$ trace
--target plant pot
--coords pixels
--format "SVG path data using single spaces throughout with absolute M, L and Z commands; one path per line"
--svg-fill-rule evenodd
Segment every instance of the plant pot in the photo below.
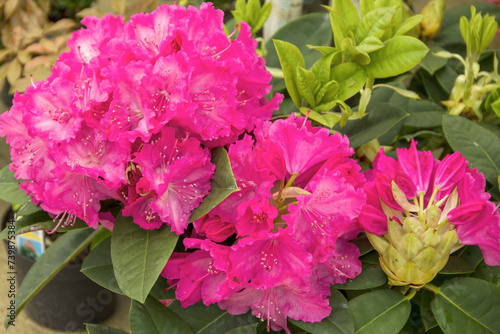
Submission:
M 112 315 L 116 307 L 116 294 L 100 286 L 91 280 L 81 272 L 81 264 L 66 265 L 24 308 L 24 312 L 34 321 L 39 324 L 56 330 L 73 331 L 84 329 L 86 323 L 96 323 L 106 319 Z M 33 264 L 33 260 L 17 253 L 15 262 L 17 275 L 16 280 L 18 289 L 27 273 Z M 2 223 L 2 228 L 6 226 L 7 219 L 12 215 L 9 209 L 3 216 Z

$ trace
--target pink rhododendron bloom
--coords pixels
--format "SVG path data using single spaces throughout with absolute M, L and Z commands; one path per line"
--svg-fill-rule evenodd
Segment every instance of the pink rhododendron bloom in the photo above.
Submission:
M 200 267 L 200 273 L 192 276 L 191 286 L 198 299 L 207 302 L 216 303 L 231 314 L 241 314 L 251 310 L 254 315 L 267 323 L 269 329 L 290 331 L 287 326 L 287 318 L 312 322 L 320 321 L 330 313 L 328 302 L 331 284 L 340 284 L 360 273 L 359 249 L 349 242 L 364 230 L 357 220 L 366 199 L 362 186 L 365 180 L 352 156 L 353 152 L 346 137 L 331 134 L 325 129 L 313 127 L 307 119 L 292 115 L 287 119 L 264 123 L 256 128 L 255 136 L 246 135 L 235 143 L 229 146 L 228 154 L 238 189 L 195 224 L 194 237 L 184 240 L 185 246 L 209 251 L 218 274 L 216 280 L 206 264 Z M 169 266 L 178 266 L 178 261 L 167 262 L 164 276 L 174 281 L 183 276 L 183 266 L 178 267 L 180 272 L 171 276 Z M 192 304 L 194 294 L 189 293 L 185 298 L 180 292 L 177 297 L 186 303 Z M 230 230 L 234 231 L 232 236 L 227 235 Z M 186 265 L 186 271 L 193 271 Z M 206 294 L 212 293 L 212 300 Z M 201 275 L 203 283 L 198 282 Z
M 21 187 L 38 204 L 65 225 L 79 218 L 96 228 L 101 218 L 107 227 L 112 228 L 113 219 L 108 212 L 102 212 L 101 201 L 114 200 L 124 205 L 123 214 L 133 217 L 135 223 L 146 229 L 154 229 L 166 224 L 178 234 L 182 234 L 188 225 L 191 211 L 199 205 L 210 190 L 215 167 L 212 163 L 209 149 L 232 143 L 246 131 L 251 132 L 255 126 L 270 118 L 283 96 L 277 94 L 269 100 L 271 74 L 266 70 L 264 61 L 255 51 L 257 43 L 252 37 L 249 26 L 242 22 L 235 40 L 223 32 L 223 11 L 215 10 L 211 4 L 203 3 L 200 8 L 165 5 L 148 14 L 136 14 L 126 23 L 121 16 L 106 15 L 102 19 L 87 17 L 81 21 L 87 27 L 76 31 L 68 42 L 70 52 L 62 53 L 46 81 L 33 83 L 24 94 L 15 94 L 13 108 L 0 116 L 0 133 L 11 145 L 13 161 L 10 168 L 18 179 L 24 179 Z M 226 222 L 226 232 L 218 238 L 215 226 L 205 225 L 204 234 L 218 239 L 235 231 L 234 223 L 222 211 L 219 217 Z
M 386 156 L 381 149 L 373 163 L 373 170 L 367 173 L 368 181 L 364 187 L 367 198 L 367 203 L 358 219 L 360 224 L 372 234 L 381 235 L 387 233 L 387 218 L 405 225 L 409 218 L 426 223 L 427 229 L 444 230 L 443 225 L 452 224 L 445 229 L 455 230 L 459 241 L 454 250 L 463 245 L 478 245 L 483 252 L 486 265 L 500 265 L 500 216 L 494 204 L 489 201 L 490 195 L 484 191 L 486 183 L 483 175 L 467 167 L 468 163 L 458 151 L 440 161 L 431 158 L 430 152 L 417 151 L 416 144 L 413 140 L 409 149 L 398 149 L 398 161 Z M 415 189 L 415 191 L 405 191 L 405 189 Z

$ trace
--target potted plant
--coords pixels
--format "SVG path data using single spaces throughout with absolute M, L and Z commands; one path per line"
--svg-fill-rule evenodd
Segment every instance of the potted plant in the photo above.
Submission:
M 240 20 L 223 25 L 223 13 L 206 2 L 198 8 L 164 4 L 150 14 L 137 14 L 124 22 L 120 16 L 88 17 L 81 22 L 87 27 L 76 32 L 68 43 L 70 51 L 60 57 L 47 81 L 33 82 L 23 95 L 15 95 L 13 107 L 0 117 L 0 135 L 6 135 L 12 151 L 11 177 L 22 180 L 20 188 L 30 195 L 34 214 L 44 211 L 51 216 L 50 228 L 64 231 L 70 249 L 55 244 L 30 270 L 30 285 L 21 287 L 15 304 L 17 314 L 69 257 L 93 242 L 95 246 L 85 259 L 81 270 L 99 285 L 132 298 L 129 320 L 132 333 L 222 333 L 249 332 L 322 333 L 353 332 L 388 333 L 429 331 L 451 333 L 500 331 L 496 311 L 500 305 L 498 274 L 500 262 L 500 216 L 497 208 L 500 140 L 495 133 L 498 129 L 498 78 L 496 52 L 486 51 L 499 26 L 485 11 L 498 12 L 495 6 L 482 5 L 444 14 L 442 3 L 432 3 L 426 11 L 432 22 L 412 13 L 402 1 L 360 1 L 360 13 L 350 0 L 337 0 L 322 13 L 308 13 L 280 28 L 271 39 L 258 45 L 248 24 Z M 270 9 L 252 0 L 236 2 L 236 18 L 245 18 L 259 29 Z M 458 46 L 446 33 L 457 24 L 464 38 Z M 107 327 L 88 324 L 88 333 L 121 332 Z M 420 26 L 425 30 L 425 42 L 418 38 Z M 37 221 L 15 229 L 39 226 Z

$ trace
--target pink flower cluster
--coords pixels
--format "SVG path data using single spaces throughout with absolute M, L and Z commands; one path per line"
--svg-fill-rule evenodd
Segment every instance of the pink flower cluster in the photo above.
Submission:
M 312 126 L 305 118 L 297 118 L 292 114 L 288 119 L 265 123 L 254 130 L 254 136 L 246 135 L 229 147 L 229 156 L 239 191 L 235 192 L 201 219 L 195 222 L 193 234 L 183 242 L 187 249 L 196 249 L 190 253 L 173 253 L 162 274 L 176 287 L 176 296 L 184 308 L 201 300 L 206 305 L 216 303 L 231 314 L 241 314 L 251 310 L 254 315 L 267 322 L 269 328 L 276 330 L 284 329 L 288 334 L 287 318 L 312 322 L 320 321 L 330 314 L 329 300 L 330 285 L 344 283 L 347 278 L 353 278 L 361 272 L 360 253 L 356 246 L 348 242 L 362 232 L 356 220 L 366 200 L 362 187 L 364 180 L 356 161 L 350 157 L 353 153 L 347 138 L 337 134 L 331 135 L 327 129 Z
M 270 102 L 264 97 L 270 90 L 271 75 L 265 68 L 264 61 L 255 51 L 256 41 L 252 39 L 249 26 L 242 22 L 237 40 L 228 38 L 223 29 L 223 13 L 204 3 L 200 8 L 163 5 L 150 14 L 136 14 L 125 24 L 121 18 L 108 15 L 101 19 L 87 17 L 82 22 L 88 28 L 77 31 L 68 42 L 71 51 L 61 55 L 48 79 L 31 85 L 23 95 L 15 94 L 13 107 L 0 117 L 0 135 L 6 136 L 11 148 L 12 163 L 10 167 L 16 178 L 25 180 L 21 186 L 31 197 L 33 202 L 54 215 L 60 223 L 69 224 L 78 217 L 94 228 L 100 222 L 112 228 L 113 216 L 101 211 L 101 201 L 108 199 L 120 200 L 124 206 L 123 213 L 134 217 L 134 221 L 145 229 L 155 229 L 166 223 L 179 235 L 187 226 L 192 209 L 198 206 L 209 190 L 214 171 L 209 149 L 234 142 L 239 135 L 272 116 L 272 109 L 277 109 L 282 96 L 276 95 Z
M 448 155 L 441 161 L 434 159 L 430 151 L 417 151 L 416 144 L 413 140 L 410 149 L 397 149 L 398 161 L 386 156 L 382 150 L 378 153 L 373 162 L 373 169 L 364 174 L 368 181 L 364 187 L 367 198 L 367 203 L 360 214 L 359 222 L 365 230 L 373 234 L 380 235 L 387 233 L 387 218 L 403 222 L 406 210 L 412 210 L 410 206 L 416 206 L 422 215 L 433 205 L 440 209 L 440 216 L 437 222 L 437 227 L 448 222 L 455 226 L 455 230 L 462 245 L 478 245 L 484 255 L 485 263 L 489 265 L 500 265 L 500 216 L 497 208 L 490 200 L 490 195 L 484 191 L 486 184 L 483 174 L 478 173 L 477 169 L 469 169 L 467 160 L 458 152 Z M 395 198 L 392 183 L 393 181 L 403 193 L 400 198 Z

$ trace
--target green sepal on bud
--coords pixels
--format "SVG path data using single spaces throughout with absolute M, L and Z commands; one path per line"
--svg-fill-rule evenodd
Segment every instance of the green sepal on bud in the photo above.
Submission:
M 430 282 L 447 263 L 450 252 L 460 243 L 456 232 L 447 221 L 437 228 L 432 228 L 428 225 L 435 225 L 439 219 L 438 212 L 430 207 L 427 211 L 427 223 L 421 222 L 417 217 L 408 217 L 404 219 L 402 224 L 391 219 L 388 220 L 388 231 L 385 235 L 379 236 L 367 233 L 368 238 L 373 246 L 378 252 L 381 266 L 388 277 L 390 285 L 399 286 L 409 286 L 417 289 Z

